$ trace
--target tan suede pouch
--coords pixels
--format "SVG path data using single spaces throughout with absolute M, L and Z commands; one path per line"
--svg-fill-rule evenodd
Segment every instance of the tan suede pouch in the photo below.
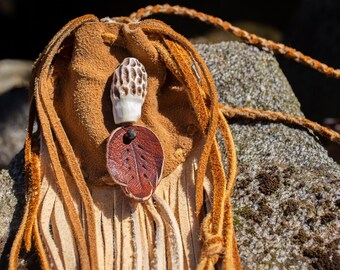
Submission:
M 149 127 L 159 138 L 163 147 L 165 155 L 165 161 L 163 173 L 164 178 L 181 163 L 192 149 L 194 141 L 198 141 L 200 134 L 198 123 L 186 93 L 174 77 L 165 67 L 149 38 L 141 29 L 130 30 L 128 25 L 116 23 L 88 22 L 74 32 L 73 36 L 68 38 L 55 61 L 51 78 L 51 94 L 58 114 L 69 139 L 78 158 L 87 181 L 94 184 L 113 184 L 107 171 L 105 157 L 107 140 L 110 134 L 116 127 L 113 120 L 111 100 L 109 95 L 113 72 L 125 57 L 131 56 L 139 59 L 144 65 L 148 74 L 148 82 L 147 95 L 142 110 L 142 118 L 138 124 Z M 109 33 L 117 37 L 113 44 L 104 43 L 103 36 Z
M 25 149 L 25 169 L 28 182 L 28 197 L 24 217 L 10 255 L 10 269 L 16 269 L 21 243 L 29 251 L 33 243 L 38 252 L 42 268 L 48 269 L 52 263 L 58 269 L 66 268 L 97 269 L 112 269 L 113 260 L 117 269 L 148 267 L 159 269 L 185 269 L 213 267 L 223 255 L 224 266 L 241 269 L 235 238 L 229 197 L 236 178 L 237 164 L 231 133 L 225 118 L 219 109 L 216 90 L 212 77 L 202 58 L 189 41 L 161 21 L 149 20 L 134 22 L 127 18 L 117 18 L 108 22 L 99 21 L 95 16 L 85 15 L 70 22 L 57 33 L 36 62 L 32 77 L 31 93 L 31 109 Z M 114 183 L 107 170 L 106 154 L 108 137 L 117 127 L 114 123 L 110 91 L 114 71 L 126 57 L 135 57 L 143 64 L 148 75 L 147 92 L 140 119 L 137 124 L 151 129 L 159 139 L 164 151 L 164 165 L 160 183 L 154 194 L 147 201 L 139 203 L 125 196 L 120 187 L 113 187 Z M 219 128 L 228 148 L 228 182 L 224 172 L 218 145 L 215 136 Z M 33 133 L 34 122 L 39 129 Z

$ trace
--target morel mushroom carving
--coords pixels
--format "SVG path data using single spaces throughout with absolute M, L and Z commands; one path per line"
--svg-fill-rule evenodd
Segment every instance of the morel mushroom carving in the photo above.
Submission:
M 115 124 L 130 123 L 134 123 L 138 121 L 141 116 L 141 111 L 147 91 L 147 74 L 143 65 L 136 58 L 128 57 L 123 60 L 123 61 L 114 72 L 113 77 L 110 94 L 113 107 L 113 113 Z

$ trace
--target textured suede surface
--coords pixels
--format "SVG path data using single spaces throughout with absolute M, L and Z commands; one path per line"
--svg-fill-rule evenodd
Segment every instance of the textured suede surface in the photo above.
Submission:
M 142 111 L 142 119 L 137 123 L 151 128 L 161 141 L 165 155 L 163 177 L 169 175 L 186 157 L 193 147 L 193 142 L 198 141 L 201 136 L 196 118 L 186 93 L 178 84 L 171 73 L 167 70 L 159 58 L 156 50 L 147 37 L 140 29 L 130 30 L 128 26 L 117 23 L 113 24 L 98 22 L 88 22 L 75 31 L 74 35 L 65 41 L 54 63 L 53 73 L 51 77 L 51 92 L 58 115 L 79 161 L 87 181 L 94 184 L 114 184 L 107 173 L 105 157 L 107 138 L 116 127 L 113 120 L 111 100 L 109 95 L 113 72 L 123 59 L 130 56 L 138 58 L 144 65 L 148 74 L 148 91 Z M 117 38 L 113 44 L 104 43 L 102 35 L 109 33 Z

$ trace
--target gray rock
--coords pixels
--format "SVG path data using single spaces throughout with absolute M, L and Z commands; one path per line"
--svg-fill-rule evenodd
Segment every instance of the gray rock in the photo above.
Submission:
M 337 213 L 340 205 L 339 192 L 340 166 L 330 158 L 317 137 L 310 132 L 296 127 L 275 123 L 233 120 L 231 126 L 236 145 L 239 162 L 239 174 L 233 195 L 234 219 L 240 253 L 244 269 L 335 269 L 339 262 L 339 226 L 337 222 Z M 269 53 L 245 44 L 234 42 L 196 46 L 206 61 L 214 77 L 218 88 L 220 101 L 227 105 L 279 111 L 301 116 L 300 105 L 274 57 Z M 20 161 L 23 157 L 18 157 L 19 165 L 13 163 L 10 179 L 7 171 L 3 170 L 0 175 L 0 203 L 10 205 L 0 210 L 1 223 L 0 239 L 4 242 L 9 233 L 9 228 L 15 231 L 22 209 L 24 185 L 18 186 L 22 175 Z M 15 209 L 19 210 L 13 215 Z M 22 188 L 16 189 L 15 185 Z
M 0 245 L 0 269 L 7 269 L 7 259 L 12 241 L 14 240 L 15 234 L 20 224 L 25 204 L 25 190 L 26 192 L 24 174 L 24 158 L 23 151 L 20 151 L 12 161 L 9 170 L 0 170 Z
M 6 168 L 15 155 L 23 146 L 25 138 L 25 130 L 27 126 L 28 112 L 28 95 L 27 88 L 29 84 L 30 76 L 33 64 L 33 61 L 23 60 L 5 59 L 0 61 L 0 169 Z
M 21 87 L 27 87 L 29 83 L 33 62 L 28 60 L 10 59 L 4 59 L 0 61 L 0 94 L 4 93 L 14 88 Z
M 340 166 L 331 159 L 317 137 L 307 130 L 282 124 L 241 120 L 233 120 L 231 127 L 235 141 L 239 164 L 239 173 L 233 196 L 234 221 L 240 254 L 244 269 L 337 269 L 340 264 L 339 247 L 340 242 L 338 217 L 340 189 Z M 301 116 L 300 105 L 273 56 L 254 47 L 234 42 L 206 46 L 201 44 L 198 47 L 213 74 L 218 89 L 220 101 L 226 105 L 278 111 Z M 225 158 L 225 149 L 221 143 Z
M 23 147 L 25 140 L 25 134 L 27 126 L 28 120 L 28 109 L 29 105 L 28 98 L 28 92 L 26 88 L 15 88 L 0 95 L 0 169 L 7 168 L 9 163 L 18 152 Z

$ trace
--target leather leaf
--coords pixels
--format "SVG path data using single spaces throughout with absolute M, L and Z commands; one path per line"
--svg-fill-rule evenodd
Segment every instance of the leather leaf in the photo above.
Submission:
M 162 146 L 156 135 L 150 129 L 140 126 L 129 126 L 118 128 L 112 132 L 107 144 L 107 168 L 112 178 L 117 184 L 121 185 L 126 195 L 140 201 L 148 200 L 153 193 L 159 182 L 162 173 L 164 157 Z

